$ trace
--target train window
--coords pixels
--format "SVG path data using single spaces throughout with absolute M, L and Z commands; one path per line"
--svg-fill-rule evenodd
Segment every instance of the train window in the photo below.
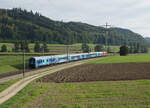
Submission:
M 30 64 L 34 64 L 35 63 L 35 59 L 30 59 Z
M 73 56 L 72 59 L 78 58 L 79 60 L 80 56 Z
M 64 60 L 68 58 L 66 57 L 61 57 L 63 58 L 59 58 L 58 60 L 62 60 L 63 59 Z
M 47 62 L 49 62 L 49 59 L 47 59 Z
M 55 58 L 52 58 L 51 61 L 54 62 L 55 60 Z

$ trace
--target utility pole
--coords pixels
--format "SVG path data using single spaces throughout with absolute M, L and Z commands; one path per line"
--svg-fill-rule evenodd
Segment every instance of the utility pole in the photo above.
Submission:
M 108 30 L 109 26 L 110 27 L 112 26 L 110 25 L 106 22 L 106 24 L 101 26 L 104 26 L 105 30 L 106 28 L 105 33 L 105 44 L 106 52 L 108 50 L 108 46 L 107 48 L 108 43 L 107 39 L 109 31 Z
M 69 35 L 66 43 L 68 45 L 66 46 L 67 48 L 66 47 L 67 53 L 67 60 L 69 63 L 69 46 L 70 42 L 70 38 Z
M 67 59 L 69 62 L 69 45 L 67 45 Z
M 23 49 L 23 78 L 25 75 L 25 49 Z
M 43 57 L 44 55 L 44 44 L 42 49 L 43 51 L 42 50 L 43 53 Z

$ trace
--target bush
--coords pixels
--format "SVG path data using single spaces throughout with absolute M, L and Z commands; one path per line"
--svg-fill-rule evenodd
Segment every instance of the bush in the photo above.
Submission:
M 128 47 L 126 46 L 121 46 L 120 49 L 120 56 L 124 56 L 128 55 Z
M 89 46 L 85 43 L 82 44 L 82 49 L 83 53 L 87 53 L 91 51 L 90 50 Z
M 7 52 L 7 47 L 4 43 L 4 45 L 2 45 L 1 50 L 1 52 Z
M 94 49 L 95 49 L 95 53 L 96 52 L 104 51 L 104 46 L 100 44 L 98 45 L 96 45 Z

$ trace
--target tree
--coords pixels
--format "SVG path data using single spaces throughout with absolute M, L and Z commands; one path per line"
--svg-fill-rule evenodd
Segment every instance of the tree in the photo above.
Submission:
M 25 41 L 24 44 L 24 48 L 26 52 L 30 52 L 29 46 L 29 42 L 27 41 Z
M 40 52 L 40 46 L 39 42 L 36 42 L 34 48 L 34 52 Z
M 29 46 L 29 42 L 27 41 L 22 41 L 20 42 L 21 46 L 21 51 L 25 50 L 23 51 L 27 52 L 30 52 Z
M 120 49 L 120 56 L 126 56 L 128 53 L 128 47 L 126 46 L 121 46 Z
M 89 46 L 85 43 L 82 44 L 82 49 L 83 53 L 88 53 L 90 50 Z
M 129 53 L 132 53 L 130 54 L 134 53 L 134 47 L 132 46 L 130 46 L 129 51 Z
M 41 49 L 42 53 L 44 51 L 45 52 L 49 52 L 48 48 L 46 43 L 43 43 L 43 45 Z
M 17 52 L 19 51 L 19 42 L 15 42 L 14 45 L 14 51 Z
M 141 46 L 140 42 L 139 44 L 138 42 L 136 46 L 137 50 L 137 53 L 140 53 L 140 49 L 142 48 L 140 48 Z
M 97 52 L 104 51 L 104 46 L 100 44 L 98 45 L 96 45 L 94 49 L 96 53 Z
M 148 46 L 146 45 L 142 45 L 141 48 L 141 53 L 148 53 Z
M 7 47 L 4 43 L 4 45 L 2 45 L 1 50 L 1 52 L 7 52 Z
M 111 53 L 111 49 L 108 45 L 107 50 L 108 51 L 106 52 Z

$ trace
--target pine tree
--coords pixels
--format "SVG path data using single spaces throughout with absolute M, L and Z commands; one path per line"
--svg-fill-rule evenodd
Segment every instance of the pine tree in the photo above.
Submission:
M 14 51 L 17 52 L 19 51 L 19 42 L 15 42 L 14 45 Z
M 40 46 L 39 42 L 36 42 L 34 48 L 34 52 L 40 52 Z
M 29 42 L 27 41 L 23 42 L 25 43 L 24 46 L 24 48 L 26 52 L 30 52 L 29 46 Z
M 44 52 L 49 52 L 48 48 L 46 43 L 43 43 L 42 50 L 44 50 Z
M 7 47 L 4 43 L 4 45 L 2 45 L 1 50 L 1 52 L 7 52 Z

